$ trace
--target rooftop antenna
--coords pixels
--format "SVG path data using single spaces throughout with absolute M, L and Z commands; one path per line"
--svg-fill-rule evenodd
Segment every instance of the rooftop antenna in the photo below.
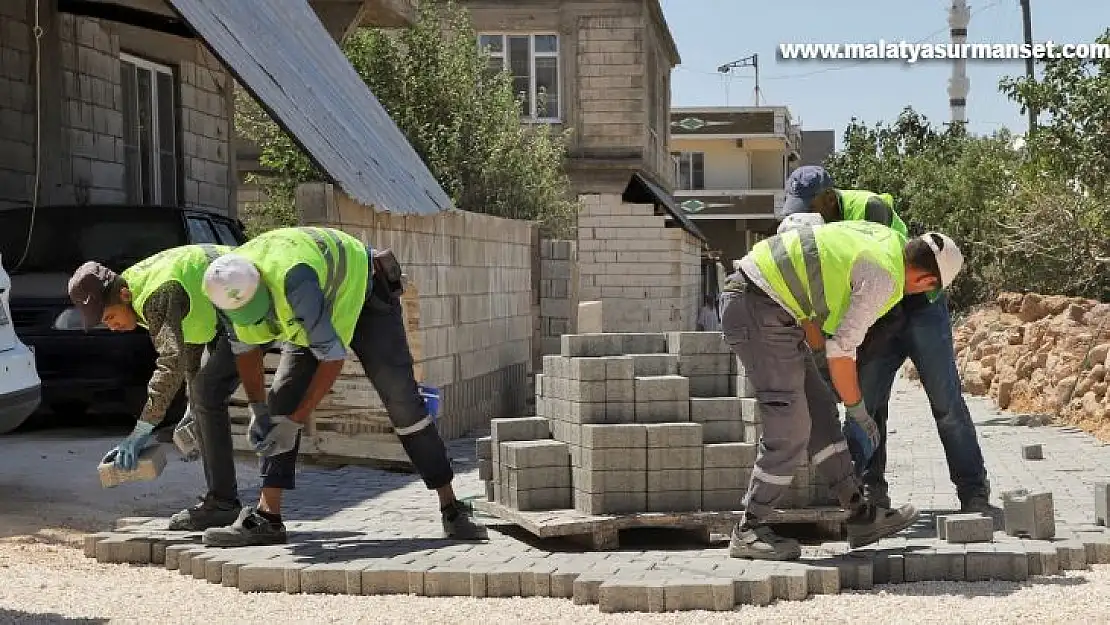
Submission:
M 759 79 L 759 74 L 758 53 L 753 55 L 719 66 L 717 71 L 722 74 L 730 74 L 733 69 L 744 67 L 750 67 L 754 68 L 755 76 L 755 84 L 754 93 L 756 106 L 760 106 L 761 94 Z

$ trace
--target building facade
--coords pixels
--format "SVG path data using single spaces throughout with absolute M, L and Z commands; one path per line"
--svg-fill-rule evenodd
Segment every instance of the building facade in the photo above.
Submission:
M 785 201 L 785 180 L 794 169 L 802 164 L 803 132 L 786 107 L 780 106 L 672 108 L 670 117 L 671 137 L 670 150 L 675 170 L 674 196 L 678 205 L 706 236 L 710 250 L 719 251 L 726 266 L 743 255 L 754 243 L 775 231 L 774 213 Z

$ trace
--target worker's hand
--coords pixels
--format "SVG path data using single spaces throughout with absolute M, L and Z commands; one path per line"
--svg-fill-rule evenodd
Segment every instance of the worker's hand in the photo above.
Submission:
M 845 435 L 859 446 L 865 463 L 870 459 L 880 443 L 880 435 L 878 426 L 870 415 L 862 399 L 859 403 L 850 406 L 846 406 L 847 420 L 845 424 Z
M 297 443 L 303 425 L 287 417 L 281 416 L 271 416 L 272 427 L 261 443 L 256 449 L 259 455 L 264 457 L 275 456 L 293 450 Z
M 271 417 L 267 403 L 251 403 L 249 409 L 251 416 L 248 429 L 248 441 L 252 448 L 258 451 L 261 444 L 272 427 Z
M 197 425 L 190 407 L 187 407 L 185 414 L 174 430 L 173 440 L 175 445 L 182 455 L 184 461 L 189 462 L 199 459 L 200 455 L 197 432 Z
M 127 471 L 134 470 L 138 465 L 138 457 L 150 440 L 155 426 L 145 421 L 138 421 L 130 434 L 117 446 L 114 464 L 119 468 Z

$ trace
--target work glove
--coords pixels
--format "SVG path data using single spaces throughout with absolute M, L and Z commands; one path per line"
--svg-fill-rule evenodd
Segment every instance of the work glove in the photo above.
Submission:
M 272 427 L 260 444 L 255 448 L 259 455 L 264 457 L 275 456 L 293 450 L 296 444 L 303 425 L 283 416 L 271 416 L 270 420 Z
M 174 444 L 182 455 L 184 461 L 189 462 L 199 459 L 200 455 L 197 432 L 197 425 L 190 408 L 187 408 L 184 416 L 174 429 L 173 438 Z
M 880 443 L 880 435 L 878 426 L 870 415 L 862 400 L 856 404 L 846 407 L 847 418 L 845 424 L 845 436 L 859 447 L 865 464 L 869 461 Z
M 116 467 L 128 471 L 134 470 L 138 465 L 138 457 L 150 441 L 155 425 L 139 420 L 131 433 L 115 448 L 105 456 L 102 462 L 109 462 L 114 453 L 114 463 Z
M 258 451 L 260 446 L 272 427 L 271 417 L 267 403 L 252 403 L 248 406 L 251 417 L 248 428 L 248 441 L 252 448 Z

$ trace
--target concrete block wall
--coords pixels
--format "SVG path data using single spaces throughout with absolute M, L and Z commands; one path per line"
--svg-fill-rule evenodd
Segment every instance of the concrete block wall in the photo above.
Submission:
M 39 202 L 44 203 L 126 203 L 123 99 L 119 63 L 121 50 L 173 69 L 179 96 L 176 111 L 179 120 L 177 142 L 180 201 L 190 207 L 234 215 L 232 163 L 229 152 L 232 112 L 228 73 L 202 45 L 135 27 L 57 12 L 54 3 L 41 3 L 39 18 L 43 33 L 36 46 L 41 63 L 39 108 L 42 130 Z M 5 0 L 0 3 L 0 206 L 31 203 L 35 168 L 35 46 L 32 0 Z
M 639 15 L 585 16 L 578 17 L 578 36 L 576 56 L 578 71 L 578 102 L 581 109 L 581 132 L 576 139 L 581 148 L 644 148 L 647 129 L 644 41 L 646 35 L 643 18 Z
M 539 309 L 537 319 L 537 333 L 535 349 L 537 357 L 559 353 L 561 335 L 575 332 L 575 324 L 577 313 L 577 246 L 575 241 L 565 240 L 541 240 L 539 252 L 540 269 L 539 276 Z
M 573 509 L 584 514 L 631 514 L 645 512 L 728 511 L 742 509 L 742 498 L 749 484 L 763 428 L 755 398 L 738 396 L 737 385 L 744 377 L 742 368 L 717 332 L 567 334 L 561 337 L 560 354 L 544 356 L 542 374 L 536 376 L 537 417 L 493 420 L 490 438 L 479 441 L 477 453 L 488 499 L 519 510 Z M 785 509 L 835 504 L 827 486 L 808 463 L 797 468 L 788 496 L 779 504 Z M 506 457 L 525 447 L 536 456 L 527 463 Z
M 417 292 L 419 311 L 406 311 L 406 317 L 418 316 L 420 329 L 410 335 L 422 381 L 441 389 L 440 430 L 446 438 L 454 438 L 497 417 L 516 417 L 523 412 L 529 393 L 527 377 L 532 355 L 532 251 L 533 223 L 458 211 L 429 216 L 396 216 L 357 204 L 329 184 L 302 185 L 296 197 L 302 223 L 340 228 L 379 249 L 392 249 Z M 350 380 L 369 396 L 376 395 L 365 378 L 354 374 Z
M 654 205 L 624 203 L 619 195 L 611 194 L 579 195 L 578 243 L 579 301 L 603 301 L 603 326 L 607 332 L 646 332 L 689 331 L 695 328 L 700 288 L 700 246 L 693 236 L 681 229 L 666 227 L 666 218 L 655 215 Z

